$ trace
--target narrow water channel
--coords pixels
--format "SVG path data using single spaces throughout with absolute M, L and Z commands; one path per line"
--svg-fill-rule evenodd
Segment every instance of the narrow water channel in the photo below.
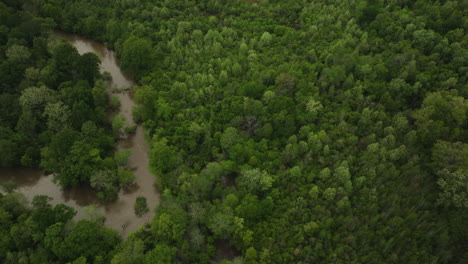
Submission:
M 17 181 L 17 191 L 22 193 L 30 200 L 36 195 L 43 194 L 52 197 L 52 204 L 62 203 L 77 209 L 76 220 L 86 218 L 83 208 L 96 203 L 106 219 L 104 224 L 115 229 L 125 237 L 131 232 L 148 222 L 153 218 L 155 208 L 159 202 L 160 197 L 155 185 L 155 176 L 150 173 L 148 167 L 148 148 L 146 144 L 143 128 L 138 126 L 135 134 L 119 142 L 118 149 L 129 149 L 132 153 L 129 159 L 128 166 L 135 169 L 136 185 L 121 191 L 117 200 L 106 204 L 101 203 L 92 189 L 83 187 L 62 189 L 53 183 L 51 175 L 44 175 L 40 170 L 19 168 L 11 169 L 0 169 L 0 182 L 11 180 Z M 92 52 L 98 55 L 101 60 L 100 69 L 111 74 L 112 80 L 108 89 L 110 96 L 113 88 L 129 88 L 135 84 L 130 77 L 122 73 L 118 65 L 118 60 L 115 53 L 99 43 L 76 35 L 56 32 L 54 36 L 64 38 L 76 48 L 80 54 Z M 131 112 L 134 103 L 130 91 L 118 93 L 121 105 L 119 114 L 125 116 L 127 125 L 134 124 Z M 140 218 L 135 216 L 133 206 L 135 201 L 138 196 L 146 197 L 150 212 Z

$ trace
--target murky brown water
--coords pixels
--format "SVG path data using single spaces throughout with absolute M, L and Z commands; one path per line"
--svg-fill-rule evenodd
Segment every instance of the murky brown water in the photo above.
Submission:
M 83 209 L 89 205 L 98 204 L 101 211 L 106 216 L 105 225 L 114 228 L 126 237 L 128 233 L 149 222 L 153 217 L 155 208 L 159 202 L 160 197 L 155 185 L 155 176 L 148 171 L 148 149 L 142 127 L 138 126 L 135 135 L 119 142 L 119 149 L 129 149 L 132 153 L 129 159 L 128 167 L 135 168 L 136 182 L 135 186 L 121 191 L 117 200 L 107 204 L 101 204 L 95 193 L 92 189 L 83 187 L 62 189 L 52 182 L 52 176 L 44 175 L 40 170 L 28 169 L 0 169 L 0 182 L 14 180 L 18 183 L 16 191 L 23 193 L 27 198 L 32 199 L 35 195 L 42 194 L 47 195 L 53 198 L 52 204 L 62 203 L 75 208 L 78 212 L 75 219 L 85 218 L 86 214 Z M 109 50 L 103 45 L 94 41 L 86 39 L 76 35 L 56 32 L 56 36 L 64 38 L 77 48 L 79 53 L 94 52 L 101 58 L 101 71 L 108 71 L 112 77 L 111 87 L 127 88 L 133 86 L 134 82 L 119 70 L 117 57 L 114 52 Z M 120 114 L 126 117 L 128 125 L 134 124 L 131 112 L 134 103 L 129 92 L 118 93 L 121 103 Z M 137 196 L 146 197 L 151 212 L 140 218 L 135 216 L 133 206 Z M 109 95 L 112 89 L 109 88 Z

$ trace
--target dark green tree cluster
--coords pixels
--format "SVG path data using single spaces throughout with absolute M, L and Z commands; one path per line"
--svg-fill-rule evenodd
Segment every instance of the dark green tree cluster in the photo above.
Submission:
M 62 204 L 53 206 L 49 204 L 51 198 L 46 196 L 35 196 L 31 203 L 32 207 L 28 205 L 28 201 L 19 192 L 6 195 L 0 194 L 0 262 L 7 264 L 15 264 L 22 263 L 26 264 L 67 263 L 108 263 L 112 257 L 112 250 L 119 244 L 121 239 L 116 231 L 88 220 L 81 220 L 75 223 L 71 220 L 77 212 L 72 208 Z
M 0 167 L 9 167 L 18 166 L 35 167 L 39 166 L 49 172 L 55 173 L 59 184 L 64 187 L 88 184 L 100 191 L 100 195 L 103 200 L 114 199 L 122 186 L 132 180 L 132 173 L 124 169 L 113 156 L 116 141 L 111 135 L 106 110 L 107 101 L 106 84 L 101 78 L 99 71 L 100 58 L 91 53 L 80 55 L 74 47 L 65 41 L 50 38 L 51 29 L 57 24 L 50 18 L 38 18 L 26 11 L 21 11 L 21 7 L 11 1 L 6 3 L 0 3 L 2 37 L 0 41 L 0 162 Z
M 52 20 L 59 28 L 105 42 L 121 56 L 123 69 L 132 72 L 141 84 L 134 95 L 139 105 L 134 112 L 135 119 L 142 122 L 151 138 L 150 166 L 163 190 L 162 201 L 149 229 L 144 229 L 121 245 L 121 251 L 114 256 L 114 263 L 208 263 L 214 259 L 227 263 L 460 263 L 468 261 L 467 198 L 468 88 L 466 7 L 464 1 L 407 1 L 403 0 L 345 1 L 272 0 L 268 1 L 144 1 L 90 1 L 41 0 L 28 3 L 24 7 Z M 227 261 L 215 246 L 226 240 L 239 256 Z M 93 160 L 91 156 L 87 161 L 73 160 L 83 171 L 92 171 Z M 72 152 L 80 153 L 91 149 L 79 144 Z
M 140 197 L 142 196 L 138 197 L 137 197 L 134 205 L 134 209 L 135 215 L 137 215 L 139 217 L 143 216 L 145 214 L 149 211 L 149 209 L 147 205 L 147 201 L 145 197 Z

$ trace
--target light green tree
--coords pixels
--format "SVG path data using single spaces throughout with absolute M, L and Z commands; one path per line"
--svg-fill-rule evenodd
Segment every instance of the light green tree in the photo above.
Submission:
M 273 181 L 274 181 L 271 175 L 270 175 L 265 171 L 261 171 L 258 169 L 253 169 L 249 170 L 244 170 L 239 178 L 238 183 L 239 187 L 248 191 L 252 193 L 257 193 L 265 191 L 272 187 Z
M 26 62 L 31 56 L 31 54 L 28 48 L 20 45 L 15 44 L 13 45 L 7 49 L 6 54 L 7 58 L 12 61 L 22 63 Z
M 51 103 L 47 104 L 44 110 L 44 114 L 47 118 L 47 125 L 49 129 L 49 130 L 54 131 L 56 132 L 70 127 L 70 123 L 69 121 L 70 115 L 70 111 L 68 106 L 63 104 L 62 102 L 58 102 L 56 103 Z

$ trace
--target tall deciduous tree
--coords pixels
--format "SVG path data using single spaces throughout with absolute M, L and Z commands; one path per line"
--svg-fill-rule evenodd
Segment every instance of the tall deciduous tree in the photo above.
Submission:
M 134 73 L 138 76 L 144 72 L 149 70 L 153 62 L 152 59 L 152 46 L 151 42 L 146 39 L 134 37 L 131 37 L 125 41 L 123 47 L 121 63 L 121 66 L 124 71 L 129 71 Z

